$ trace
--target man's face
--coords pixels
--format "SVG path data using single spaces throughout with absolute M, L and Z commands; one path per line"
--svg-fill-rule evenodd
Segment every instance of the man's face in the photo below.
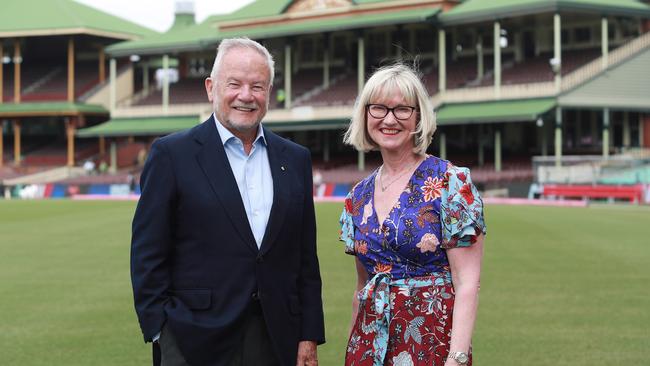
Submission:
M 253 138 L 257 132 L 256 128 L 267 112 L 270 90 L 270 79 L 269 68 L 264 56 L 251 49 L 242 47 L 237 47 L 229 50 L 224 56 L 222 62 L 214 79 L 210 78 L 206 79 L 206 87 L 209 101 L 212 103 L 216 118 L 229 130 L 237 136 L 246 135 L 253 133 Z

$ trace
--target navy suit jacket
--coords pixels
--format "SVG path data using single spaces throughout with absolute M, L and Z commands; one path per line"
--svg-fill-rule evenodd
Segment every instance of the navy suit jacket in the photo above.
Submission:
M 135 306 L 145 341 L 151 341 L 166 323 L 173 334 L 184 357 L 192 365 L 227 365 L 241 336 L 241 322 L 251 301 L 260 301 L 264 316 L 275 350 L 282 365 L 295 366 L 298 341 L 307 340 L 325 343 L 319 267 L 316 251 L 316 232 L 312 190 L 312 171 L 309 151 L 264 129 L 273 181 L 273 204 L 263 241 L 259 251 L 249 225 L 239 191 L 213 117 L 194 128 L 158 139 L 153 145 L 141 177 L 141 195 L 133 220 L 131 254 L 131 272 Z

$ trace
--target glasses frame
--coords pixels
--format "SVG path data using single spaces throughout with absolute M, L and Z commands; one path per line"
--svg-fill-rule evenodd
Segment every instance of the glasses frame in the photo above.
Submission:
M 366 112 L 374 118 L 378 119 L 382 119 L 387 116 L 390 111 L 396 119 L 402 121 L 407 120 L 412 117 L 413 114 L 418 108 L 411 106 L 407 106 L 401 105 L 391 108 L 385 105 L 381 104 L 373 103 L 366 104 Z M 395 109 L 399 108 L 407 108 L 411 110 L 411 112 L 408 117 L 404 118 L 399 118 L 395 113 Z M 380 106 L 386 109 L 386 113 L 381 117 L 373 114 L 369 111 L 372 106 Z

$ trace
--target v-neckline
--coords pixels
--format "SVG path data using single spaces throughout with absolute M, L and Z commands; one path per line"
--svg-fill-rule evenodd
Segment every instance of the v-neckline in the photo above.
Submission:
M 372 181 L 372 193 L 371 197 L 372 203 L 372 213 L 379 226 L 380 230 L 384 227 L 384 223 L 390 218 L 392 213 L 396 208 L 402 198 L 402 195 L 406 193 L 406 189 L 411 183 L 416 173 L 421 167 L 431 156 L 427 154 L 423 160 L 418 164 L 411 174 L 405 185 L 400 192 L 396 200 L 391 207 L 384 218 L 380 221 L 379 215 L 376 208 L 376 199 L 375 195 L 377 182 L 377 178 L 379 171 L 379 167 L 375 172 Z

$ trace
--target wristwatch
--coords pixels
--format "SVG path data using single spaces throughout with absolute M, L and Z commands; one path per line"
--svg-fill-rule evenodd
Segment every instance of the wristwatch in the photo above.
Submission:
M 469 361 L 469 357 L 467 353 L 463 352 L 450 352 L 448 358 L 451 359 L 455 360 L 459 365 L 464 366 L 462 365 L 467 365 Z

